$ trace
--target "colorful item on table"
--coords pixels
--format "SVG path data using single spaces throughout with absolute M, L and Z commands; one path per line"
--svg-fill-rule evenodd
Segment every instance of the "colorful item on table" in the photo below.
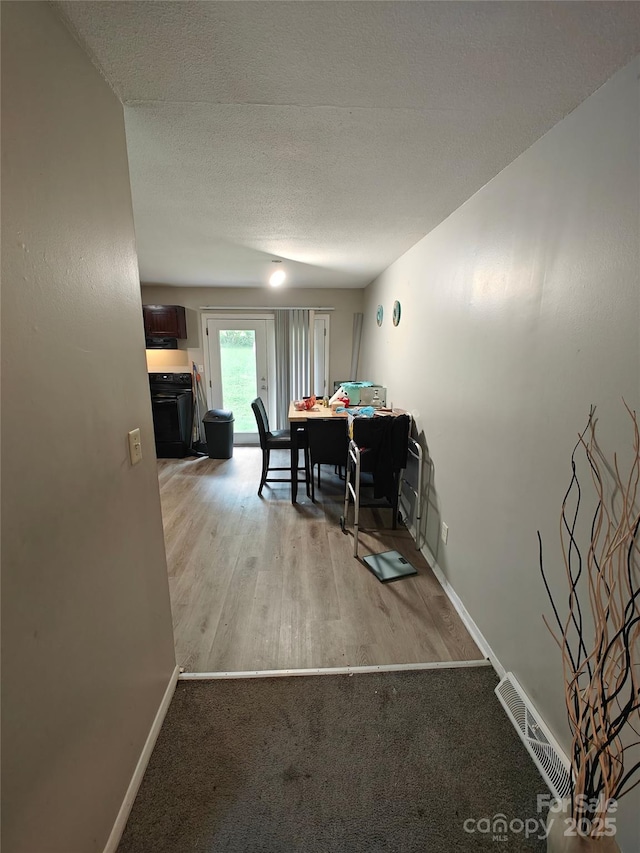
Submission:
M 360 416 L 369 418 L 374 416 L 376 410 L 370 406 L 354 408 L 344 407 L 346 406 L 341 406 L 336 409 L 336 412 L 346 412 L 351 417 L 360 417 Z
M 296 411 L 308 411 L 313 409 L 316 403 L 316 396 L 311 396 L 309 397 L 304 397 L 300 400 L 294 400 L 293 404 Z

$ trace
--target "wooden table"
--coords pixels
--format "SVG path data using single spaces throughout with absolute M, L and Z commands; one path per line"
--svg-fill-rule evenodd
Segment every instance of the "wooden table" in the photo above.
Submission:
M 296 410 L 292 401 L 289 407 L 288 416 L 291 432 L 291 481 L 292 485 L 291 496 L 291 501 L 295 504 L 297 500 L 297 490 L 298 484 L 297 477 L 298 459 L 299 451 L 296 426 L 304 424 L 311 419 L 330 420 L 336 418 L 347 419 L 347 412 L 343 411 L 338 413 L 329 408 L 317 403 L 313 409 L 300 411 Z

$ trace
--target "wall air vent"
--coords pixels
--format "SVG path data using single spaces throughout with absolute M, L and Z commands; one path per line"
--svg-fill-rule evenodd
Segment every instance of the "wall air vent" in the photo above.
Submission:
M 508 671 L 494 691 L 552 793 L 560 799 L 570 795 L 570 762 L 540 717 L 513 674 Z

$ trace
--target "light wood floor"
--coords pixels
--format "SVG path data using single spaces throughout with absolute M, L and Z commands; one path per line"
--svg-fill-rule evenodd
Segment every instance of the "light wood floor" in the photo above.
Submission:
M 419 575 L 383 585 L 352 555 L 353 539 L 339 530 L 344 486 L 325 465 L 321 492 L 316 489 L 316 506 L 309 501 L 302 486 L 299 505 L 291 505 L 289 484 L 265 486 L 262 499 L 257 496 L 260 468 L 260 450 L 241 446 L 230 460 L 158 460 L 158 466 L 178 664 L 188 671 L 235 671 L 472 660 L 483 657 L 405 529 L 360 534 L 360 555 L 396 548 L 417 567 Z M 361 525 L 391 525 L 390 510 L 367 510 Z

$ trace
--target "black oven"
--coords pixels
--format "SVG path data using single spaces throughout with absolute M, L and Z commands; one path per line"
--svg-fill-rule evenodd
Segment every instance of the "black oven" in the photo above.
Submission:
M 188 373 L 150 373 L 149 377 L 156 449 L 157 458 L 183 458 L 191 453 L 193 416 L 192 374 Z

